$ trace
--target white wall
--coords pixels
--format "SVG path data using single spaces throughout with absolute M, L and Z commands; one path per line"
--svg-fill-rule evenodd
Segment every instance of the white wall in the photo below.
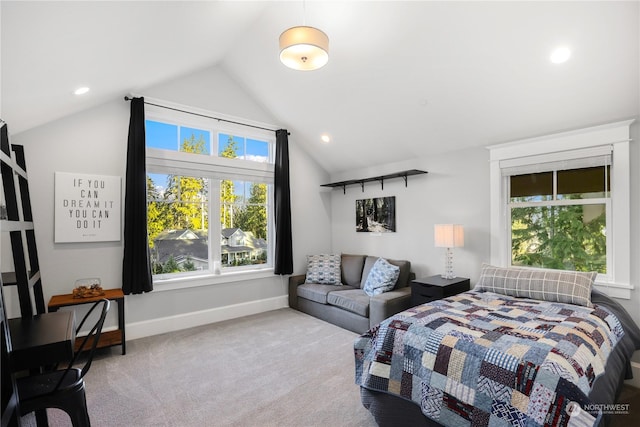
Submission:
M 120 98 L 103 105 L 12 136 L 11 142 L 25 146 L 36 235 L 46 301 L 51 295 L 71 292 L 75 279 L 85 277 L 100 277 L 105 288 L 121 287 L 123 247 L 121 242 L 55 244 L 53 239 L 54 175 L 56 171 L 124 176 L 126 168 L 126 149 L 130 104 Z M 286 279 L 276 276 L 265 278 L 175 290 L 163 290 L 158 285 L 152 293 L 126 296 L 127 335 L 129 339 L 287 306 Z M 294 249 L 299 253 L 328 251 L 330 247 L 330 214 L 325 201 L 317 191 L 320 183 L 326 181 L 326 174 L 300 147 L 293 134 L 290 139 Z M 211 68 L 159 86 L 138 91 L 143 95 L 257 121 L 277 124 L 273 118 L 259 106 L 220 69 Z M 9 295 L 7 304 L 17 307 L 17 296 Z M 298 255 L 294 266 L 298 271 L 305 270 Z M 111 313 L 110 326 L 115 325 L 115 313 Z
M 465 247 L 454 249 L 454 273 L 458 276 L 477 279 L 481 262 L 489 262 L 489 173 L 488 152 L 483 147 L 436 156 L 332 175 L 332 181 L 370 177 L 412 169 L 426 170 L 428 174 L 409 177 L 407 187 L 402 178 L 385 181 L 383 191 L 377 182 L 365 183 L 365 192 L 357 185 L 348 187 L 344 196 L 342 189 L 332 189 L 332 249 L 336 252 L 357 253 L 409 260 L 412 264 L 412 268 L 418 277 L 440 274 L 444 271 L 444 249 L 433 247 L 433 228 L 435 223 L 458 223 L 464 225 Z M 396 232 L 379 234 L 355 232 L 355 201 L 359 199 L 385 196 L 396 196 Z

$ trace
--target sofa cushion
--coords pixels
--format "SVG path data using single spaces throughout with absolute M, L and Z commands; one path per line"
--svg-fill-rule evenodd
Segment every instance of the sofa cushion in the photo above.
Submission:
M 591 291 L 597 272 L 584 272 L 544 269 L 538 269 L 511 267 L 504 268 L 483 264 L 479 280 L 473 290 L 480 291 L 488 291 L 516 297 L 522 297 L 546 301 L 568 303 L 592 307 L 591 298 Z
M 329 285 L 323 284 L 318 284 L 306 283 L 297 287 L 297 296 L 302 298 L 323 304 L 327 304 L 327 296 L 329 293 L 339 289 L 349 290 L 354 288 L 346 286 Z
M 400 267 L 399 275 L 396 283 L 394 288 L 398 288 L 402 287 L 407 286 L 411 272 L 411 265 L 410 261 L 400 260 L 384 259 L 391 264 Z M 371 269 L 379 257 L 367 256 L 363 270 L 362 275 L 360 286 L 362 288 L 364 288 L 365 283 Z
M 392 290 L 396 284 L 399 274 L 400 267 L 391 264 L 382 258 L 378 258 L 368 274 L 363 290 L 369 296 L 374 296 Z
M 307 256 L 307 262 L 306 283 L 312 283 L 336 285 L 341 284 L 341 255 L 325 254 L 320 255 L 311 255 Z
M 330 305 L 336 306 L 345 310 L 359 315 L 365 317 L 369 317 L 369 309 L 370 297 L 361 289 L 350 289 L 348 290 L 336 290 L 328 294 L 327 301 Z
M 341 265 L 342 273 L 341 278 L 343 284 L 355 287 L 360 287 L 365 258 L 365 255 L 361 255 L 341 254 Z

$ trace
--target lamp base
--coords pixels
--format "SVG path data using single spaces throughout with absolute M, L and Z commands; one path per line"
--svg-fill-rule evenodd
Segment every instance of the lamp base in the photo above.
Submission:
M 453 279 L 457 276 L 454 275 L 453 268 L 453 253 L 452 248 L 446 248 L 445 265 L 445 273 L 440 275 L 444 279 Z

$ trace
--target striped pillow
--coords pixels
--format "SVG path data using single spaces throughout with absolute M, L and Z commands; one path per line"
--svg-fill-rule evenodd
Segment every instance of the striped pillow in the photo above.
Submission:
M 474 289 L 478 291 L 486 291 L 518 297 L 522 297 L 553 302 L 569 303 L 593 308 L 591 301 L 591 291 L 597 272 L 583 272 L 545 269 L 535 269 L 512 267 L 504 268 L 483 264 L 479 280 Z

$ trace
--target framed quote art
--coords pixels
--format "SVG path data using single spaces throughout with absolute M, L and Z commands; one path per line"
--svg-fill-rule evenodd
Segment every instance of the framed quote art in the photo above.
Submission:
M 55 172 L 55 178 L 54 239 L 55 243 L 80 242 L 96 242 L 117 241 L 121 240 L 121 177 L 60 172 Z

